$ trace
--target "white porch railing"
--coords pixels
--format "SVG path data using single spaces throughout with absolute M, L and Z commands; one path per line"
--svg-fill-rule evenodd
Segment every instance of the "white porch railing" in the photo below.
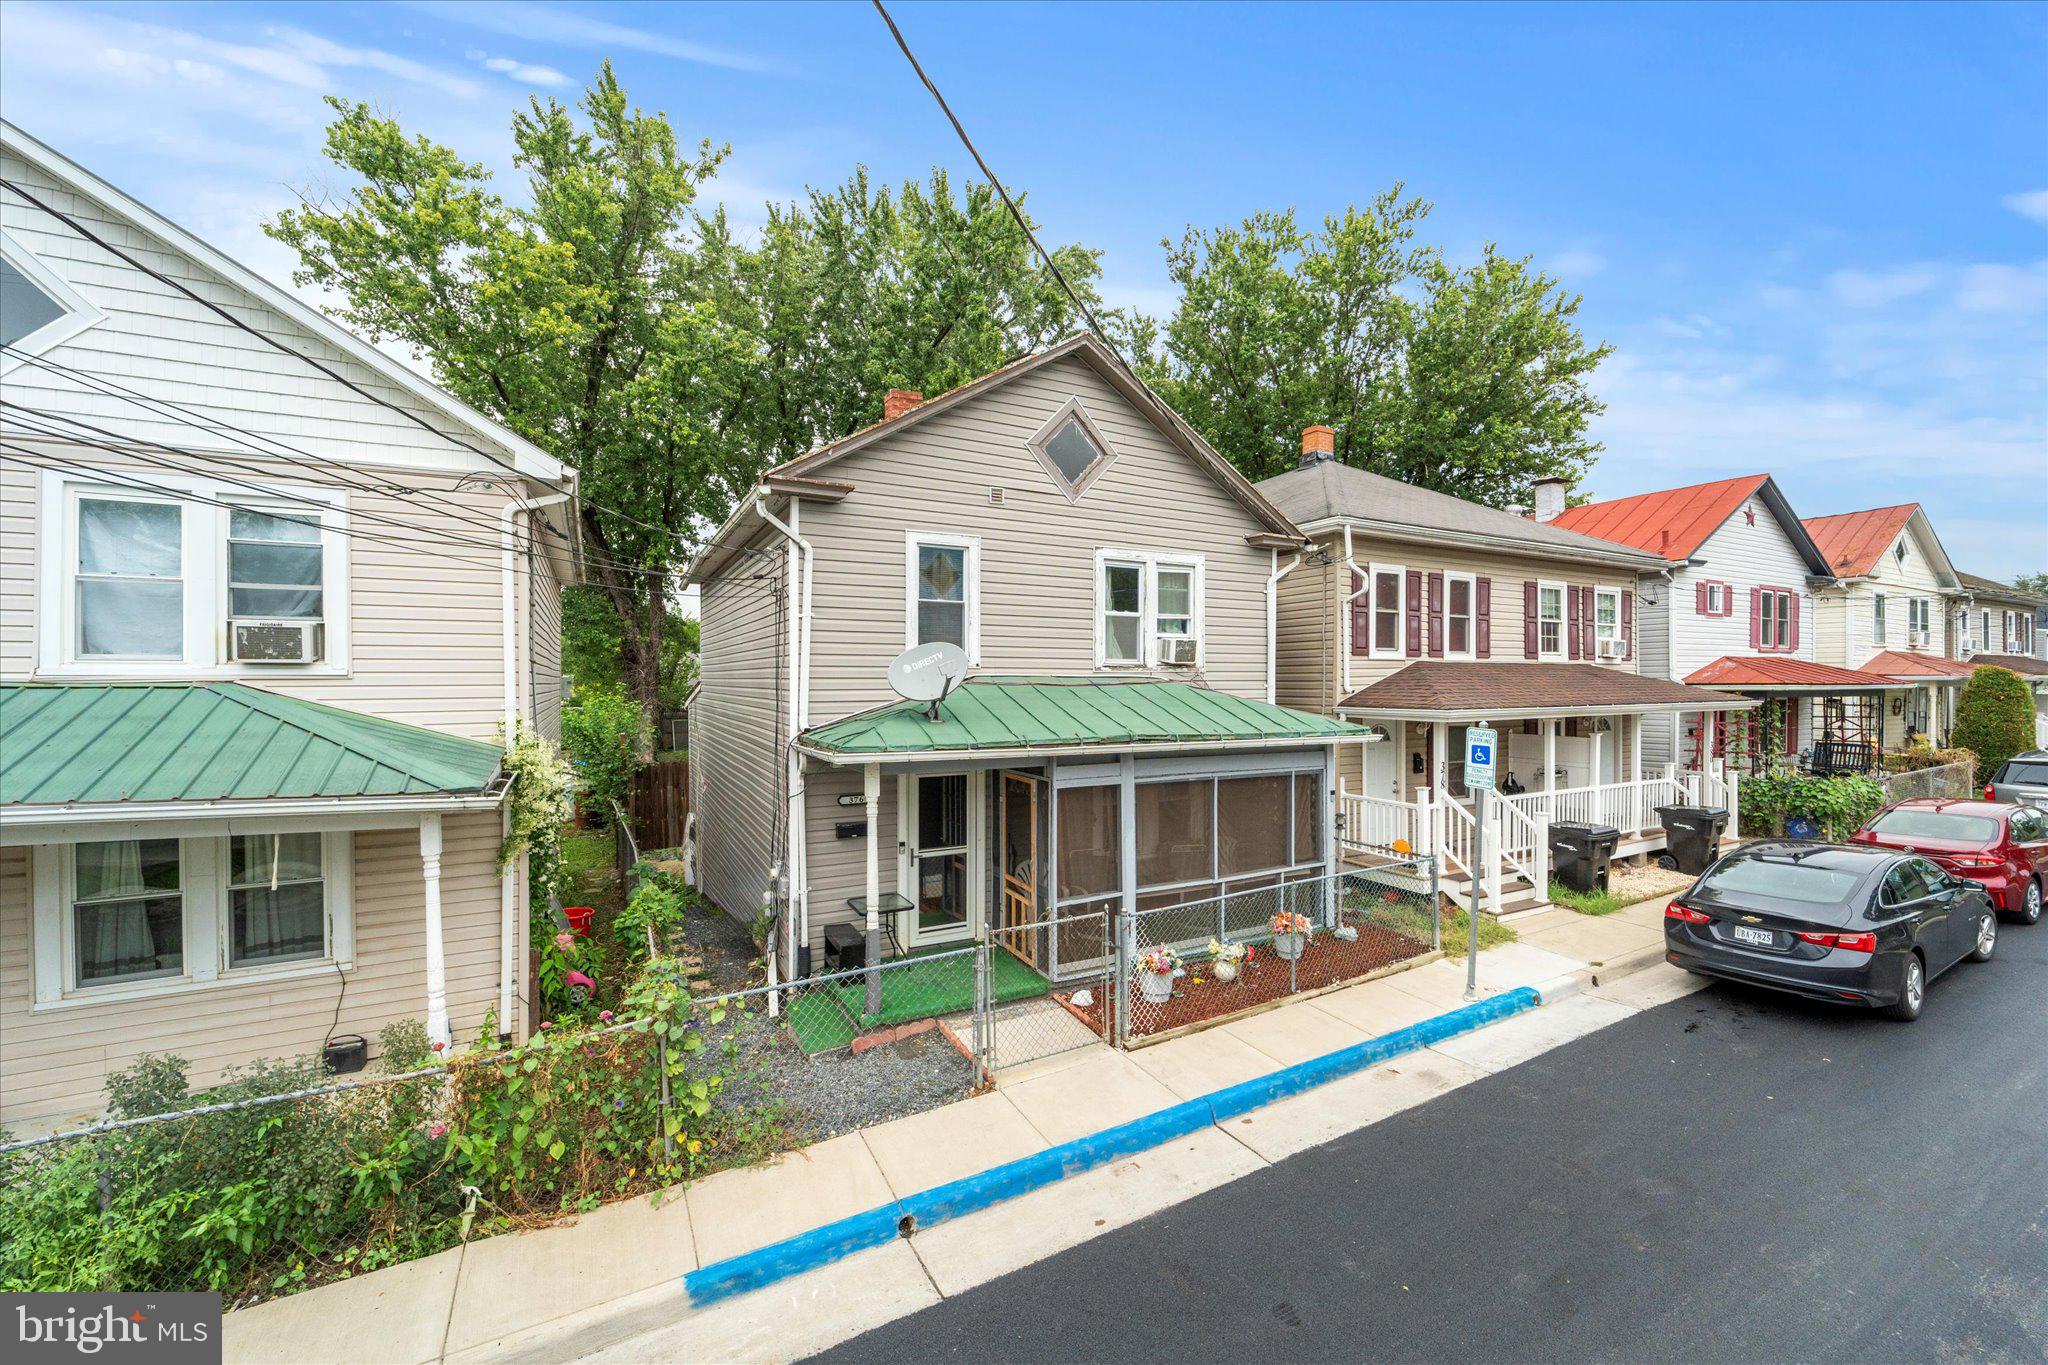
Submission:
M 1505 804 L 1531 817 L 1540 815 L 1550 820 L 1611 825 L 1628 835 L 1662 828 L 1656 812 L 1658 806 L 1691 803 L 1686 786 L 1679 778 L 1658 776 L 1631 782 L 1619 782 L 1523 793 L 1502 798 Z
M 1406 842 L 1407 851 L 1419 856 L 1431 852 L 1426 809 L 1418 804 L 1346 791 L 1340 794 L 1340 810 L 1346 842 L 1397 853 L 1396 844 Z
M 1471 810 L 1452 799 L 1443 796 L 1434 804 L 1436 850 L 1446 865 L 1469 878 L 1473 874 L 1474 844 L 1477 825 Z
M 1487 809 L 1497 813 L 1493 832 L 1501 859 L 1541 893 L 1546 892 L 1549 882 L 1549 817 L 1516 805 L 1511 797 L 1489 801 Z

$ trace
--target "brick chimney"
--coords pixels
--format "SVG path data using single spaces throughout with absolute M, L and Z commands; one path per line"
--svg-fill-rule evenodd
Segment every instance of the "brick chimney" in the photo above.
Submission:
M 891 388 L 885 393 L 884 408 L 884 420 L 892 420 L 919 405 L 925 400 L 922 392 L 903 389 Z
M 1533 514 L 1534 520 L 1540 523 L 1548 523 L 1560 516 L 1566 507 L 1566 480 L 1556 477 L 1535 479 L 1532 486 L 1534 509 Z
M 1312 425 L 1303 429 L 1300 467 L 1307 467 L 1320 461 L 1329 460 L 1334 457 L 1334 430 L 1326 425 Z

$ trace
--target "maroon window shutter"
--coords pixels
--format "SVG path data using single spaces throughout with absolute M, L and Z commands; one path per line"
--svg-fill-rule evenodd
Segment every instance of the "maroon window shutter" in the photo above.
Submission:
M 1351 651 L 1355 656 L 1369 653 L 1371 634 L 1371 599 L 1369 593 L 1363 593 L 1364 581 L 1362 576 L 1355 572 L 1351 575 L 1352 591 L 1361 594 L 1350 601 Z
M 1802 605 L 1799 595 L 1788 590 L 1786 594 L 1790 604 L 1789 615 L 1789 631 L 1783 647 L 1787 652 L 1796 652 L 1799 646 Z
M 1695 610 L 1697 614 L 1706 616 L 1709 612 L 1709 586 L 1707 582 L 1701 580 L 1696 586 Z
M 1761 649 L 1761 589 L 1752 587 L 1749 594 L 1750 621 L 1749 626 L 1749 645 L 1752 650 Z
M 1429 656 L 1439 658 L 1444 655 L 1445 633 L 1444 608 L 1445 586 L 1444 574 L 1439 570 L 1428 574 L 1427 586 L 1428 598 L 1427 642 Z
M 1575 586 L 1566 589 L 1567 603 L 1566 625 L 1568 637 L 1568 657 L 1574 661 L 1582 657 L 1581 644 L 1582 598 L 1580 590 Z
M 1625 588 L 1620 597 L 1620 626 L 1624 659 L 1632 659 L 1634 639 L 1633 606 L 1634 592 Z
M 1525 657 L 1532 660 L 1538 657 L 1538 584 L 1534 581 L 1524 581 L 1524 635 Z
M 1492 621 L 1491 614 L 1491 579 L 1483 576 L 1477 579 L 1476 588 L 1475 627 L 1476 637 L 1475 656 L 1481 659 L 1490 658 Z
M 1406 654 L 1411 657 L 1419 657 L 1423 651 L 1423 576 L 1421 571 L 1410 570 L 1406 572 L 1405 596 L 1406 600 Z
M 1797 697 L 1783 698 L 1785 739 L 1784 752 L 1788 755 L 1796 754 L 1798 749 L 1797 736 L 1799 705 Z
M 1589 661 L 1595 657 L 1595 629 L 1597 597 L 1595 588 L 1589 586 L 1582 588 L 1581 627 L 1581 656 Z

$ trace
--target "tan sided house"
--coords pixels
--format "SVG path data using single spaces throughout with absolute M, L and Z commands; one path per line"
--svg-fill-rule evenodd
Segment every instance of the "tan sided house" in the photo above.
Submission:
M 1487 722 L 1503 735 L 1498 828 L 1487 841 L 1503 855 L 1480 870 L 1486 908 L 1505 914 L 1542 903 L 1547 885 L 1547 821 L 1570 820 L 1615 826 L 1623 855 L 1663 848 L 1656 807 L 1693 799 L 1734 806 L 1718 764 L 1683 773 L 1663 754 L 1646 757 L 1648 726 L 1661 718 L 1745 710 L 1750 700 L 1641 673 L 1643 604 L 1666 592 L 1667 557 L 1544 524 L 1564 500 L 1561 482 L 1538 485 L 1536 520 L 1403 483 L 1336 461 L 1331 428 L 1306 429 L 1301 464 L 1257 486 L 1315 542 L 1280 582 L 1279 661 L 1282 703 L 1344 717 L 1369 728 L 1370 743 L 1344 746 L 1341 774 L 1346 840 L 1363 848 L 1434 851 L 1456 890 L 1473 877 L 1474 803 L 1462 780 L 1467 727 Z
M 769 472 L 691 568 L 702 589 L 701 680 L 691 716 L 698 885 L 732 915 L 773 917 L 777 969 L 786 976 L 846 964 L 858 953 L 916 953 L 1000 933 L 1009 956 L 1050 980 L 1102 951 L 1046 927 L 1323 877 L 1333 865 L 1334 744 L 1353 727 L 1272 704 L 1275 571 L 1303 544 L 1291 524 L 1090 336 L 1078 336 L 934 399 L 892 391 L 881 422 Z M 888 665 L 908 648 L 946 643 L 965 652 L 967 680 L 932 712 L 891 692 Z
M 304 1056 L 412 1017 L 443 1043 L 524 1030 L 524 868 L 497 869 L 506 794 L 498 734 L 514 718 L 552 734 L 559 711 L 559 589 L 571 573 L 569 470 L 11 124 L 0 128 L 0 279 L 5 298 L 0 365 L 0 738 L 0 1122 L 23 1133 L 98 1111 L 105 1077 L 150 1052 L 185 1056 L 197 1085 L 258 1057 Z

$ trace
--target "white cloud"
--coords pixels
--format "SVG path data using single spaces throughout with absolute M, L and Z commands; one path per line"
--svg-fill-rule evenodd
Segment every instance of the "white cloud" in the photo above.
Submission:
M 1829 289 L 1837 300 L 1854 307 L 1881 307 L 1924 292 L 1933 287 L 1940 276 L 1936 268 L 1925 265 L 1911 265 L 1883 271 L 1871 272 L 1853 269 L 1838 270 L 1828 277 Z
M 475 98 L 483 88 L 475 81 L 378 49 L 348 47 L 312 33 L 289 27 L 273 27 L 266 30 L 266 35 L 282 45 L 283 49 L 315 66 L 322 87 L 332 83 L 325 69 L 332 67 L 361 67 L 433 88 L 458 98 Z
M 2039 314 L 2048 307 L 2048 262 L 2040 262 L 2030 267 L 2018 267 L 2000 264 L 1975 265 L 1965 269 L 1957 293 L 1958 306 L 1973 312 L 2002 312 Z
M 580 11 L 575 12 L 535 3 L 508 4 L 482 0 L 448 3 L 444 0 L 416 0 L 414 6 L 445 20 L 538 43 L 559 43 L 593 49 L 628 49 L 726 69 L 760 73 L 781 70 L 780 64 L 771 60 L 695 42 L 668 34 L 614 23 Z
M 570 85 L 570 77 L 555 69 L 544 65 L 523 62 L 511 57 L 499 56 L 488 56 L 478 53 L 471 53 L 472 59 L 479 60 L 487 70 L 508 76 L 515 81 L 554 88 Z
M 2003 202 L 2008 209 L 2048 225 L 2048 188 L 2007 195 Z
M 1603 271 L 1608 263 L 1606 258 L 1598 252 L 1586 249 L 1574 249 L 1561 252 L 1550 260 L 1546 270 L 1568 280 L 1589 278 Z

